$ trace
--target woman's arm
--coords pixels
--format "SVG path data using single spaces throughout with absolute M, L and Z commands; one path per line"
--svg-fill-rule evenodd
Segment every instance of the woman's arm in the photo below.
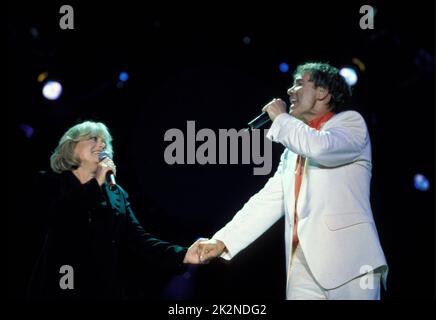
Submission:
M 180 273 L 186 270 L 183 262 L 188 248 L 177 245 L 155 238 L 142 227 L 134 214 L 130 204 L 128 201 L 126 195 L 126 199 L 128 243 L 129 249 L 134 253 L 151 263 L 176 273 Z

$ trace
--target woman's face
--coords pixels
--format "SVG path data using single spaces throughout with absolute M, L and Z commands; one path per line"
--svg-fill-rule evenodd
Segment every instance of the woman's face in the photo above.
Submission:
M 86 140 L 79 141 L 76 145 L 74 151 L 75 156 L 80 160 L 80 167 L 87 168 L 93 171 L 97 170 L 97 165 L 99 161 L 99 153 L 105 149 L 106 145 L 101 137 L 93 137 Z

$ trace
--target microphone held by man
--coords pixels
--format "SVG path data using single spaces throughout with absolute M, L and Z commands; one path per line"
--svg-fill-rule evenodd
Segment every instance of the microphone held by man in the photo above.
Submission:
M 251 130 L 255 129 L 259 129 L 274 119 L 278 114 L 273 113 L 270 111 L 275 111 L 268 108 L 273 104 L 280 104 L 281 113 L 286 112 L 286 104 L 283 100 L 279 99 L 274 99 L 266 105 L 265 106 L 262 110 L 262 113 L 248 123 L 249 128 L 247 128 Z

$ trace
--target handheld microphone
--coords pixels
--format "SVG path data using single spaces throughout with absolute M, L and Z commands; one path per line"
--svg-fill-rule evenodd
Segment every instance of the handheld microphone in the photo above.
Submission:
M 258 129 L 260 128 L 267 123 L 271 121 L 271 120 L 267 112 L 262 112 L 261 114 L 252 120 L 248 123 L 249 129 L 253 130 L 254 129 Z
M 111 169 L 110 172 L 109 170 L 106 174 L 106 181 L 110 190 L 112 191 L 116 189 L 116 185 L 115 176 Z M 103 151 L 99 153 L 99 161 L 101 161 L 107 158 L 111 159 L 110 154 L 104 151 Z
M 248 130 L 258 129 L 260 128 L 266 124 L 271 121 L 271 120 L 267 112 L 262 112 L 262 113 L 248 123 L 249 128 L 245 129 Z M 275 99 L 272 101 L 277 100 L 282 100 L 280 99 Z

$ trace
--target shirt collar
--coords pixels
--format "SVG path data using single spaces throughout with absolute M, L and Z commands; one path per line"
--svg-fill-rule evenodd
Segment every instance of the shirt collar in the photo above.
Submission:
M 331 118 L 336 113 L 330 112 L 329 112 L 324 115 L 320 117 L 314 119 L 308 122 L 308 125 L 312 128 L 317 129 L 315 130 L 320 130 L 321 126 Z

